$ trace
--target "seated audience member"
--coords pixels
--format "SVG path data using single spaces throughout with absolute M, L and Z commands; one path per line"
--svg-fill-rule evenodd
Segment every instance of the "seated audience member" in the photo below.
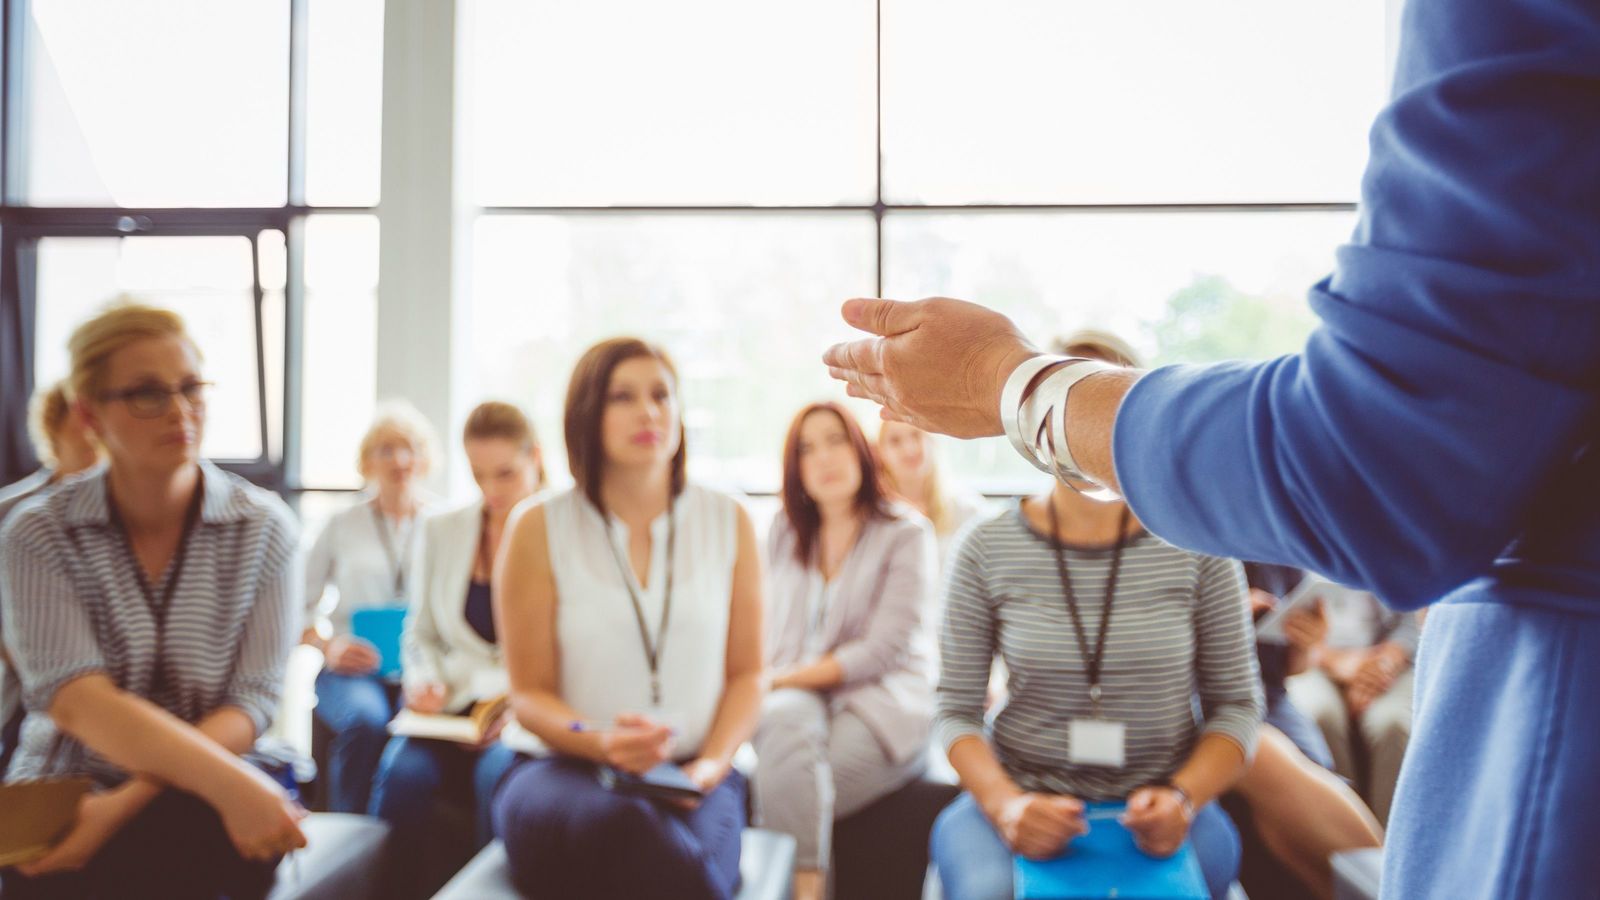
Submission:
M 464 426 L 464 451 L 482 497 L 458 509 L 425 518 L 411 571 L 411 610 L 404 632 L 403 698 L 407 707 L 419 713 L 468 714 L 475 703 L 504 695 L 508 687 L 493 615 L 490 580 L 495 556 L 511 510 L 545 484 L 541 451 L 527 417 L 514 405 L 489 401 L 471 411 Z M 498 727 L 487 732 L 479 746 L 410 737 L 392 737 L 382 757 L 371 800 L 371 812 L 392 824 L 389 896 L 431 897 L 450 877 L 449 858 L 439 859 L 436 814 L 441 798 L 456 798 L 474 811 L 476 848 L 491 840 L 488 809 L 493 789 L 514 758 L 511 750 L 498 740 Z
M 1012 897 L 1012 854 L 1041 859 L 1054 857 L 1087 828 L 1083 800 L 1127 801 L 1125 822 L 1146 854 L 1169 856 L 1190 839 L 1213 896 L 1224 896 L 1238 871 L 1240 848 L 1234 825 L 1214 801 L 1245 774 L 1264 708 L 1240 564 L 1176 549 L 1144 531 L 1123 502 L 1097 503 L 1058 481 L 1049 492 L 968 530 L 955 552 L 946 582 L 936 731 L 966 791 L 937 819 L 932 840 L 932 857 L 949 900 Z M 1009 697 L 986 726 L 983 704 L 995 655 L 1006 661 Z M 1098 722 L 1122 724 L 1122 740 L 1104 738 L 1076 745 L 1070 736 Z M 1068 345 L 1074 355 L 1116 359 L 1115 349 L 1077 337 Z M 1196 722 L 1193 700 L 1197 695 L 1205 721 Z
M 399 684 L 380 673 L 380 649 L 352 632 L 352 616 L 357 610 L 406 607 L 407 574 L 414 549 L 414 528 L 424 508 L 417 485 L 430 467 L 434 442 L 428 423 L 409 404 L 390 402 L 381 409 L 362 440 L 358 457 L 361 474 L 372 493 L 330 518 L 311 549 L 306 565 L 305 594 L 310 616 L 302 640 L 321 650 L 326 661 L 315 682 L 316 716 L 332 732 L 325 776 L 329 809 L 335 812 L 367 812 L 371 787 L 388 738 L 387 725 L 397 710 Z M 330 582 L 336 590 L 336 602 L 324 602 L 324 593 Z M 328 621 L 326 637 L 317 626 L 324 615 Z
M 991 511 L 983 496 L 970 491 L 951 489 L 939 469 L 934 437 L 910 425 L 886 421 L 881 425 L 877 438 L 878 456 L 887 490 L 910 505 L 932 523 L 937 537 L 940 563 L 946 559 L 953 540 L 965 525 Z
M 87 775 L 96 788 L 80 805 L 76 823 L 46 857 L 3 873 L 7 898 L 262 897 L 281 854 L 305 844 L 297 823 L 303 813 L 280 786 L 242 759 L 277 708 L 286 658 L 299 630 L 300 604 L 294 519 L 280 500 L 201 460 L 206 391 L 199 352 L 175 313 L 123 303 L 82 324 L 69 339 L 71 396 L 109 458 L 109 466 L 63 484 L 10 516 L 0 537 L 0 602 L 26 709 L 22 740 L 7 780 Z
M 1289 692 L 1296 705 L 1317 722 L 1331 749 L 1335 770 L 1355 784 L 1381 822 L 1386 823 L 1410 733 L 1413 686 L 1412 662 L 1419 639 L 1420 623 L 1414 614 L 1391 611 L 1370 593 L 1334 587 L 1319 597 L 1327 619 L 1327 641 L 1311 650 L 1313 669 L 1288 681 Z
M 934 580 L 936 546 L 929 523 L 908 507 L 891 508 L 879 480 L 871 448 L 856 420 L 838 403 L 817 403 L 803 409 L 792 422 L 783 450 L 783 509 L 771 527 L 768 540 L 769 686 L 754 744 L 759 760 L 753 781 L 763 826 L 796 837 L 795 900 L 819 900 L 824 896 L 833 822 L 904 786 L 924 769 L 933 704 L 923 615 Z
M 1284 622 L 1284 631 L 1288 639 L 1286 643 L 1258 640 L 1256 646 L 1262 676 L 1266 705 L 1265 722 L 1277 728 L 1309 759 L 1325 768 L 1334 768 L 1331 752 L 1320 730 L 1292 701 L 1287 692 L 1286 679 L 1309 670 L 1311 653 L 1326 638 L 1327 620 L 1319 602 L 1289 612 Z M 1244 563 L 1252 614 L 1258 622 L 1300 583 L 1305 573 L 1293 567 L 1258 563 Z
M 575 487 L 528 508 L 513 524 L 497 565 L 495 599 L 517 722 L 507 728 L 506 740 L 537 753 L 520 759 L 502 781 L 493 806 L 495 830 L 507 848 L 513 882 L 528 897 L 729 898 L 737 888 L 747 786 L 730 761 L 756 725 L 762 694 L 761 567 L 753 528 L 741 505 L 728 496 L 685 482 L 686 458 L 677 372 L 663 351 L 635 339 L 617 338 L 591 347 L 576 365 L 565 404 L 565 439 Z M 677 765 L 704 798 L 676 804 L 609 789 L 596 778 L 599 767 L 640 775 L 665 764 Z
M 20 481 L 0 489 L 0 524 L 15 509 L 28 499 L 59 483 L 67 477 L 88 469 L 99 460 L 99 451 L 92 434 L 69 398 L 67 382 L 61 381 L 36 395 L 31 409 L 30 424 L 35 451 L 43 465 L 37 472 Z M 19 682 L 7 674 L 9 660 L 0 631 L 0 777 L 4 774 L 17 743 L 23 716 Z

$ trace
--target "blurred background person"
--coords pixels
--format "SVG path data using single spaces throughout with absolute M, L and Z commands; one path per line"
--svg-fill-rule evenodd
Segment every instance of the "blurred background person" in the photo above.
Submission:
M 886 488 L 930 521 L 935 529 L 940 562 L 946 559 L 954 538 L 967 523 L 991 511 L 991 507 L 981 495 L 952 482 L 942 473 L 938 458 L 937 438 L 912 426 L 896 422 L 883 422 L 878 431 L 876 445 Z

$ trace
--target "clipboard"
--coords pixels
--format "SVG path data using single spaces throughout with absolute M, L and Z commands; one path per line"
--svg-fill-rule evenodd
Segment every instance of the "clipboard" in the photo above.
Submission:
M 92 781 L 84 776 L 17 782 L 0 786 L 0 850 L 0 868 L 28 863 L 41 858 L 67 834 L 77 819 L 80 802 L 92 788 Z
M 669 762 L 664 762 L 642 775 L 633 775 L 609 766 L 600 766 L 598 778 L 602 786 L 614 792 L 635 795 L 657 800 L 683 800 L 698 801 L 706 795 L 687 776 L 681 769 Z
M 1325 597 L 1336 591 L 1343 591 L 1347 589 L 1320 576 L 1308 572 L 1293 589 L 1280 599 L 1278 604 L 1263 615 L 1255 624 L 1255 637 L 1258 642 L 1277 644 L 1288 644 L 1288 637 L 1284 629 L 1284 624 L 1291 612 L 1298 608 L 1306 607 L 1320 597 Z
M 1122 803 L 1087 803 L 1084 808 L 1090 831 L 1072 840 L 1062 855 L 1042 861 L 1016 856 L 1012 867 L 1015 900 L 1086 900 L 1090 898 L 1117 898 L 1121 900 L 1209 900 L 1210 894 L 1191 843 L 1187 839 L 1175 855 L 1163 859 L 1146 855 L 1136 847 L 1132 833 L 1119 821 L 1127 806 Z
M 387 680 L 398 680 L 402 669 L 401 644 L 404 625 L 408 610 L 405 606 L 368 608 L 355 610 L 351 616 L 351 631 L 355 636 L 371 643 L 380 653 L 380 663 L 376 674 Z

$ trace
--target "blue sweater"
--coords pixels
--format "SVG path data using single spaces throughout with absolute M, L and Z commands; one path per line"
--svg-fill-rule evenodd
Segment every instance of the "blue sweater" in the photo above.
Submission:
M 1133 509 L 1152 531 L 1175 544 L 1209 554 L 1289 563 L 1371 590 L 1396 607 L 1413 608 L 1473 585 L 1536 606 L 1600 616 L 1600 446 L 1600 352 L 1600 3 L 1595 0 L 1411 0 L 1407 6 L 1392 102 L 1374 124 L 1357 233 L 1338 253 L 1335 273 L 1311 290 L 1311 305 L 1323 322 L 1301 353 L 1266 362 L 1167 367 L 1151 372 L 1133 387 L 1117 418 L 1114 449 L 1118 475 Z

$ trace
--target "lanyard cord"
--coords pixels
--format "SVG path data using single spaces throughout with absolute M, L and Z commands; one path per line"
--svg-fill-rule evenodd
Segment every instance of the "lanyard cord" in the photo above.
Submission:
M 389 566 L 393 573 L 393 593 L 395 598 L 403 596 L 405 585 L 405 560 L 396 552 L 387 522 L 374 499 L 370 507 Z
M 1094 649 L 1091 655 L 1076 596 L 1073 590 L 1063 547 L 1058 537 L 1058 518 L 1053 495 L 1047 501 L 1050 529 L 1049 539 L 1055 558 L 1058 574 L 1080 651 L 1087 664 L 1090 697 L 1094 715 L 1098 716 L 1101 693 L 1100 681 L 1106 643 L 1124 547 L 1129 511 L 1125 505 L 1119 517 L 1117 534 Z
M 668 533 L 666 553 L 665 592 L 660 622 L 655 641 L 651 640 L 641 600 L 634 586 L 634 577 L 617 545 L 608 532 L 606 536 L 633 608 L 642 646 L 650 672 L 652 705 L 659 708 L 661 701 L 661 693 L 659 672 L 661 655 L 664 647 L 670 617 L 673 588 L 676 522 L 673 512 L 673 505 L 670 500 L 667 511 L 668 523 Z

